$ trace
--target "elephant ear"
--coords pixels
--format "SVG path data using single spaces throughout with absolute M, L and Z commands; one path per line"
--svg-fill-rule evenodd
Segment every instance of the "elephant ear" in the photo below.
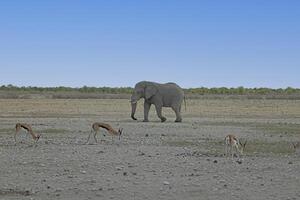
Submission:
M 157 93 L 157 88 L 155 86 L 151 85 L 150 85 L 146 87 L 145 90 L 145 98 L 148 99 L 150 98 Z

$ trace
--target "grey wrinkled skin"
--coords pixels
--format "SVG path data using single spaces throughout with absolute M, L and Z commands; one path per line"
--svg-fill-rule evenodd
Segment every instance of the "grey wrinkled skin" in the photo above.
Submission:
M 136 84 L 133 92 L 131 98 L 131 104 L 132 110 L 131 115 L 131 119 L 138 120 L 134 117 L 137 105 L 137 101 L 144 97 L 144 122 L 148 122 L 148 114 L 152 103 L 155 107 L 157 115 L 161 120 L 162 123 L 167 120 L 162 114 L 162 107 L 171 107 L 176 114 L 176 118 L 175 122 L 182 122 L 181 111 L 181 105 L 184 98 L 184 91 L 177 84 L 173 83 L 168 83 L 162 84 L 153 82 L 145 81 L 141 81 Z

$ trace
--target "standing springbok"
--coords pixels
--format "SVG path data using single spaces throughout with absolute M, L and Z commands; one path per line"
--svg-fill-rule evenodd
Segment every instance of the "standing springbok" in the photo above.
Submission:
M 17 123 L 15 127 L 16 130 L 14 136 L 15 143 L 17 143 L 16 136 L 20 131 L 22 128 L 26 130 L 27 130 L 28 133 L 31 134 L 32 137 L 35 142 L 36 143 L 39 139 L 41 135 L 39 134 L 34 134 L 33 129 L 32 131 L 31 125 L 23 123 Z
M 232 149 L 234 148 L 238 157 L 240 157 L 240 155 L 243 155 L 243 151 L 245 148 L 247 141 L 243 142 L 245 143 L 241 143 L 241 141 L 234 135 L 230 134 L 225 137 L 225 155 L 228 156 L 229 151 L 233 159 L 234 154 Z
M 103 128 L 107 130 L 112 136 L 112 140 L 113 142 L 113 137 L 115 136 L 119 136 L 119 141 L 123 130 L 122 128 L 117 131 L 112 128 L 111 125 L 105 123 L 101 123 L 97 122 L 92 124 L 92 128 L 87 140 L 86 145 L 89 141 L 90 137 L 93 132 L 94 134 L 94 138 L 97 144 L 97 141 L 96 136 L 100 128 Z M 103 135 L 105 136 L 104 132 Z

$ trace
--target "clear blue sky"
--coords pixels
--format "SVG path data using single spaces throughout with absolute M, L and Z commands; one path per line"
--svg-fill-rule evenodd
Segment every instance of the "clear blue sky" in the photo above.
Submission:
M 160 82 L 175 82 L 184 87 L 235 87 L 239 86 L 250 87 L 300 87 L 300 0 L 250 0 L 246 1 L 236 0 L 134 0 L 47 0 L 2 0 L 0 4 L 0 85 L 7 84 L 22 86 L 66 86 L 79 87 L 84 85 L 91 86 L 132 86 L 140 80 L 150 80 Z

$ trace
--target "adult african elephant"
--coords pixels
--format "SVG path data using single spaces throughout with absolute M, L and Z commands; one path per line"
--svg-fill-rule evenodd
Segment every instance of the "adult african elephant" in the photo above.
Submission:
M 134 117 L 137 105 L 137 101 L 142 98 L 145 98 L 144 105 L 144 122 L 148 122 L 148 115 L 151 105 L 154 104 L 156 109 L 157 114 L 163 123 L 166 119 L 162 114 L 162 107 L 171 107 L 174 111 L 176 115 L 176 119 L 175 122 L 182 122 L 181 111 L 181 105 L 184 98 L 184 91 L 177 84 L 173 83 L 168 83 L 162 84 L 153 82 L 145 81 L 141 81 L 136 84 L 133 93 L 131 97 L 131 104 L 132 110 L 131 115 L 131 119 L 138 120 Z

